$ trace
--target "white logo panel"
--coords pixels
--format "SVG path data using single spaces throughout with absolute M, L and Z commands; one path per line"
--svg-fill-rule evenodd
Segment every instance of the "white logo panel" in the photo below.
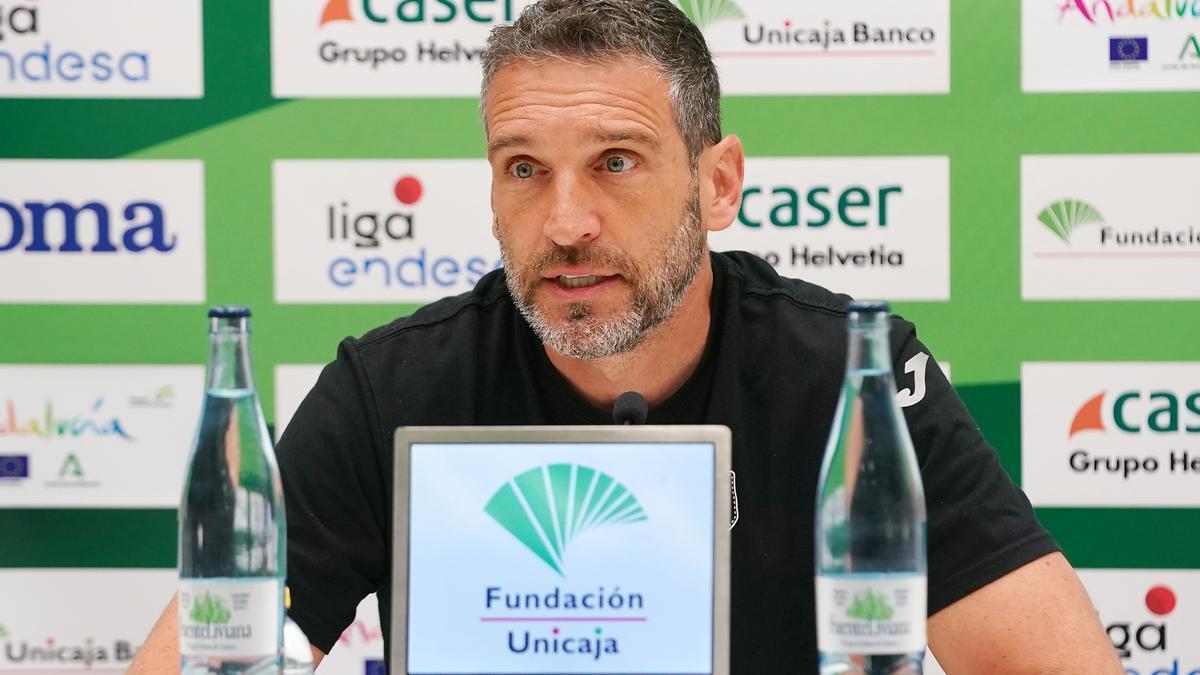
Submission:
M 0 503 L 0 507 L 178 507 L 190 447 L 199 419 L 204 387 L 204 366 L 174 366 L 0 365 Z
M 1081 92 L 1176 90 L 1200 90 L 1200 5 L 1184 0 L 1162 2 L 1152 0 L 1022 0 L 1022 84 L 1026 92 Z
M 949 160 L 944 157 L 858 158 L 797 158 L 747 158 L 742 207 L 735 222 L 727 229 L 710 235 L 709 243 L 716 250 L 746 250 L 762 256 L 784 276 L 795 277 L 860 298 L 882 298 L 892 300 L 949 300 Z
M 202 162 L 190 160 L 0 160 L 0 303 L 202 303 L 205 297 L 204 187 Z
M 200 98 L 203 94 L 203 64 L 201 0 L 174 0 L 170 2 L 147 2 L 135 0 L 56 0 L 52 2 L 23 0 L 0 7 L 0 97 L 99 98 Z
M 491 233 L 490 166 L 483 160 L 302 160 L 274 162 L 275 298 L 279 303 L 398 302 L 426 302 L 471 290 L 481 277 L 500 266 L 499 248 Z
M 1200 507 L 1200 384 L 1200 363 L 1025 363 L 1022 367 L 1022 486 L 1034 506 L 1088 507 Z
M 719 0 L 715 2 L 682 1 L 681 5 L 703 32 L 720 73 L 723 93 L 738 95 L 805 95 L 820 94 L 949 93 L 949 0 L 931 0 L 897 3 L 886 0 L 862 0 L 852 3 L 835 0 L 811 0 L 801 3 L 778 0 Z
M 1200 212 L 1196 207 L 1194 178 L 1200 171 L 1200 155 L 1174 154 L 1170 155 L 1118 155 L 1024 156 L 1021 160 L 1021 185 L 1022 296 L 1030 300 L 1200 299 Z
M 0 614 L 0 673 L 125 672 L 174 591 L 178 580 L 175 569 L 132 569 L 110 570 L 81 569 L 23 570 L 0 570 L 0 597 L 5 598 Z

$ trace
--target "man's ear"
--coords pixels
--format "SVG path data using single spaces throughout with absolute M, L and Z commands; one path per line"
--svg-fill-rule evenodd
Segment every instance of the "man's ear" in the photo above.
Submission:
M 744 176 L 744 156 L 740 139 L 731 134 L 704 151 L 699 162 L 699 172 L 701 211 L 705 228 L 709 231 L 720 231 L 730 226 L 738 215 L 741 205 Z

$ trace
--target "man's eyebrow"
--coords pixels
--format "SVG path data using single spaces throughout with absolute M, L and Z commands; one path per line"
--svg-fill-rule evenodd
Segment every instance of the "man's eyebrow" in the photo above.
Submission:
M 597 132 L 593 138 L 604 143 L 617 143 L 634 142 L 644 144 L 656 149 L 660 148 L 660 142 L 654 134 L 642 131 L 631 130 L 626 131 Z M 501 151 L 513 147 L 533 144 L 530 137 L 522 135 L 503 135 L 491 140 L 487 147 L 487 156 L 491 157 Z
M 530 140 L 527 136 L 517 135 L 507 135 L 503 136 L 499 136 L 488 143 L 487 152 L 488 157 L 492 156 L 496 153 L 510 147 L 530 144 Z
M 597 133 L 594 137 L 606 143 L 614 143 L 635 142 L 650 146 L 656 149 L 660 148 L 660 143 L 656 135 L 642 131 L 630 130 L 628 131 L 618 131 Z

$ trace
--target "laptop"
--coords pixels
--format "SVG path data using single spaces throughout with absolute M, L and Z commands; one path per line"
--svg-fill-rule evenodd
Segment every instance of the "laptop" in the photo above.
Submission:
M 479 673 L 576 673 L 724 675 L 728 673 L 731 494 L 730 432 L 725 426 L 400 427 L 395 433 L 395 468 L 390 673 L 416 675 Z

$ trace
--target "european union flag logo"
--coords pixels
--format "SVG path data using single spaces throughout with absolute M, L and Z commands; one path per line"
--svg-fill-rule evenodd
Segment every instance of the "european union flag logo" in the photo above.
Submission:
M 1110 62 L 1143 62 L 1148 60 L 1148 37 L 1111 37 L 1110 42 Z
M 29 466 L 29 459 L 27 455 L 0 455 L 0 479 L 10 478 L 8 479 L 28 478 Z
M 367 659 L 364 661 L 365 675 L 387 675 L 386 668 L 383 660 L 375 659 Z

